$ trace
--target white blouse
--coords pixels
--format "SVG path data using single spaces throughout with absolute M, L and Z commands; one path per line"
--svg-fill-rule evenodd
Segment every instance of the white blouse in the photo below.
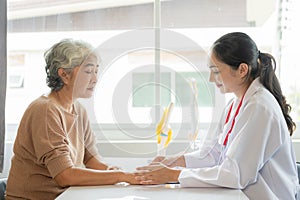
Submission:
M 179 177 L 180 184 L 184 187 L 225 187 L 242 189 L 249 199 L 258 200 L 265 199 L 276 200 L 274 199 L 287 200 L 294 199 L 299 186 L 295 156 L 289 134 L 288 128 L 280 107 L 273 95 L 263 86 L 257 77 L 253 82 L 248 89 L 244 97 L 242 104 L 226 146 L 223 145 L 227 133 L 231 126 L 234 114 L 239 103 L 235 98 L 229 121 L 225 125 L 225 119 L 231 104 L 228 105 L 223 114 L 215 132 L 208 136 L 203 146 L 200 150 L 185 155 L 187 169 L 183 169 Z

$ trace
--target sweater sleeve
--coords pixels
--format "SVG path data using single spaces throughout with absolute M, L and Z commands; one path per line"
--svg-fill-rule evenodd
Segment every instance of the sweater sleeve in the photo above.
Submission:
M 53 178 L 61 172 L 66 169 L 74 166 L 70 156 L 70 151 L 69 151 L 67 135 L 64 129 L 64 119 L 63 114 L 59 112 L 60 111 L 53 106 L 48 105 L 37 111 L 32 115 L 31 124 L 29 124 L 29 128 L 34 126 L 34 130 L 31 130 L 34 150 L 36 157 L 36 162 L 40 165 L 44 165 L 48 170 L 50 174 Z
M 93 131 L 91 129 L 89 123 L 88 125 L 88 129 L 85 136 L 85 146 L 84 163 L 85 163 L 93 157 L 99 157 L 98 151 L 96 146 L 96 142 L 97 140 L 95 136 Z
M 77 105 L 77 109 L 80 114 L 79 115 L 81 118 L 82 124 L 84 135 L 84 144 L 85 148 L 84 157 L 83 163 L 85 164 L 93 157 L 100 157 L 96 144 L 97 144 L 97 139 L 91 127 L 89 119 L 86 111 L 84 107 L 78 102 L 77 101 L 76 107 Z

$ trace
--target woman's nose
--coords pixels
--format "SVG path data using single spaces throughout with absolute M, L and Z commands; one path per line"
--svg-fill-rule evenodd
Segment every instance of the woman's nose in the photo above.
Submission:
M 95 72 L 91 74 L 93 74 L 91 81 L 92 82 L 96 83 L 98 80 L 97 72 L 96 74 Z

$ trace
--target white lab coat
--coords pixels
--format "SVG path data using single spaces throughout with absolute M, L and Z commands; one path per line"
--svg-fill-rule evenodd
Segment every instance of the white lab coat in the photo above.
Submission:
M 260 82 L 258 78 L 253 81 L 245 94 L 244 99 L 226 147 L 223 146 L 223 142 L 233 119 L 237 105 L 239 104 L 236 99 L 233 108 L 229 122 L 224 126 L 225 120 L 230 104 L 226 108 L 215 133 L 208 135 L 203 147 L 198 151 L 190 153 L 185 155 L 186 163 L 187 168 L 182 170 L 179 177 L 180 184 L 184 187 L 224 187 L 242 189 L 249 199 L 254 200 L 289 200 L 294 199 L 299 186 L 295 156 L 286 123 L 280 108 L 276 100 L 273 96 Z

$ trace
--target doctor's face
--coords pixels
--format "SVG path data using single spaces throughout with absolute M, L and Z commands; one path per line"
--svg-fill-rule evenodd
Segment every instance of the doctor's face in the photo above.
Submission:
M 229 93 L 234 92 L 238 89 L 240 80 L 237 75 L 237 71 L 233 70 L 230 66 L 218 60 L 213 53 L 211 53 L 210 58 L 209 69 L 210 67 L 210 75 L 209 80 L 210 82 L 214 82 L 217 87 L 219 88 L 222 93 Z

